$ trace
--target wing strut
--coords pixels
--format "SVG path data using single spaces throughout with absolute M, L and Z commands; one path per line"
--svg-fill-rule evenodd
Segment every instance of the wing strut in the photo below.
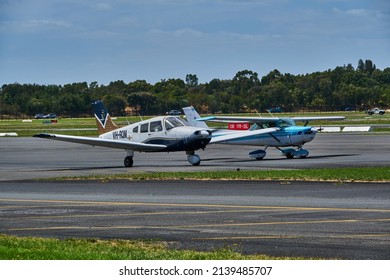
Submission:
M 270 136 L 274 138 L 274 139 L 280 143 L 280 140 L 275 136 L 271 133 L 269 133 Z

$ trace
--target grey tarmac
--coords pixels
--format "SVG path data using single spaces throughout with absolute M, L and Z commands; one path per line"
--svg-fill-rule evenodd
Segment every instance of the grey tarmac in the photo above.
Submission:
M 29 138 L 0 138 L 0 181 L 57 177 L 68 176 L 79 176 L 99 174 L 114 174 L 165 171 L 184 171 L 235 170 L 288 169 L 303 169 L 308 168 L 386 166 L 390 166 L 390 135 L 354 134 L 324 134 L 317 134 L 315 140 L 303 146 L 311 153 L 306 159 L 295 158 L 290 160 L 283 157 L 277 149 L 268 147 L 266 156 L 263 160 L 257 161 L 249 158 L 248 153 L 262 147 L 223 145 L 210 145 L 204 150 L 197 151 L 202 160 L 200 166 L 193 166 L 188 163 L 184 152 L 162 153 L 136 153 L 134 157 L 134 167 L 125 169 L 123 162 L 125 155 L 125 151 L 43 139 Z

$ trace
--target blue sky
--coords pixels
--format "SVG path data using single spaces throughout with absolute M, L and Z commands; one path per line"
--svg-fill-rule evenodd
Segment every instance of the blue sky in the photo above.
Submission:
M 245 69 L 254 71 L 262 76 L 277 68 L 281 73 L 303 74 L 330 69 L 350 63 L 356 68 L 359 59 L 371 59 L 379 69 L 390 67 L 390 0 L 246 0 L 240 1 L 226 0 L 26 0 L 0 0 L 0 85 L 10 83 L 64 84 L 73 82 L 96 81 L 100 84 L 107 84 L 112 81 L 122 80 L 127 83 L 140 79 L 153 84 L 163 79 L 174 78 L 185 79 L 186 74 L 196 74 L 202 84 L 215 78 L 222 79 L 232 79 L 237 72 Z

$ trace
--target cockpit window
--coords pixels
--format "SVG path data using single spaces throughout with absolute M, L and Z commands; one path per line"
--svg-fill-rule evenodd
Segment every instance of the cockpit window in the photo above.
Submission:
M 249 129 L 253 131 L 254 130 L 264 129 L 269 128 L 276 127 L 277 125 L 277 123 L 275 122 L 258 122 L 260 123 L 256 123 Z
M 176 117 L 167 117 L 165 121 L 165 124 L 166 130 L 169 130 L 175 127 L 179 127 L 184 126 L 186 125 L 182 122 Z
M 286 118 L 281 118 L 279 121 L 279 127 L 283 128 L 284 127 L 294 126 L 296 125 L 294 121 L 294 120 Z
M 287 118 L 283 118 L 274 121 L 262 122 L 254 123 L 250 129 L 251 131 L 256 130 L 270 128 L 276 127 L 283 128 L 296 125 L 294 121 L 294 120 Z
M 150 123 L 150 132 L 157 132 L 162 131 L 162 125 L 161 121 L 154 121 Z
M 141 125 L 141 127 L 140 132 L 143 133 L 147 133 L 148 131 L 148 127 L 149 123 L 145 123 Z

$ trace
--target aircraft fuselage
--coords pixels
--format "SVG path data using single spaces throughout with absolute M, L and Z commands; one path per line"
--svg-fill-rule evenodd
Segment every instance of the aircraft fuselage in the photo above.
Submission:
M 207 130 L 188 126 L 185 125 L 183 121 L 175 117 L 169 116 L 171 117 L 157 117 L 120 128 L 103 134 L 99 136 L 100 138 L 142 143 L 147 144 L 158 144 L 167 146 L 166 148 L 159 151 L 164 151 L 168 152 L 175 151 L 194 151 L 200 149 L 204 149 L 211 139 L 210 134 Z
M 290 126 L 288 127 L 284 127 L 277 131 L 270 133 L 245 137 L 237 140 L 232 140 L 224 142 L 225 144 L 242 145 L 264 146 L 275 147 L 301 146 L 306 143 L 312 141 L 315 137 L 317 130 L 310 128 L 312 127 L 294 126 Z M 224 135 L 228 133 L 234 133 L 234 131 L 222 130 L 213 132 L 213 137 L 216 137 Z

